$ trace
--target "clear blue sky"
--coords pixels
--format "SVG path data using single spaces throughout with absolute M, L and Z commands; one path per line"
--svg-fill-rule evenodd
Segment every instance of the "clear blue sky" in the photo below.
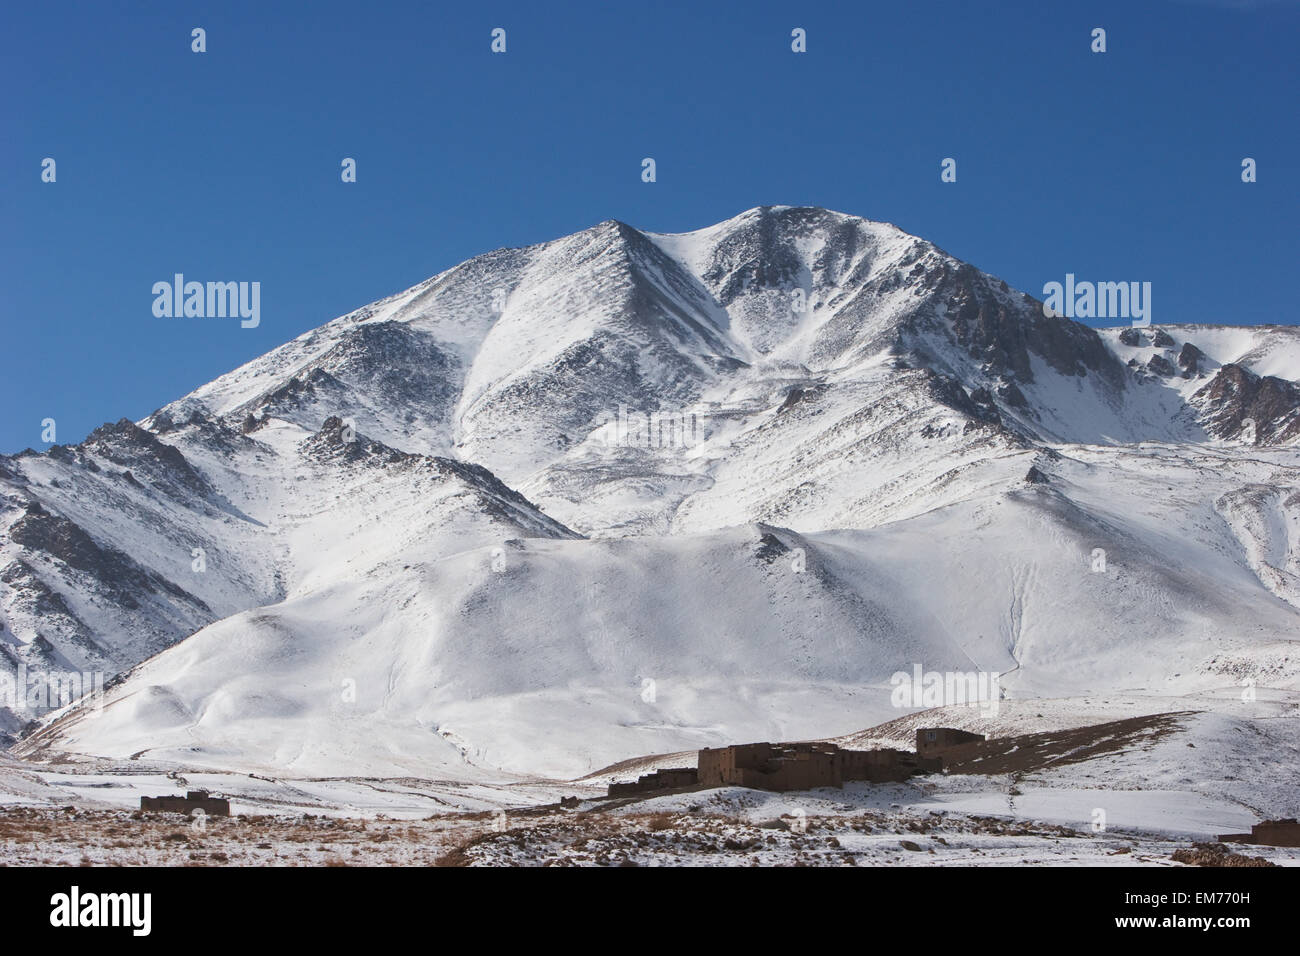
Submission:
M 656 232 L 695 229 L 760 204 L 812 204 L 893 222 L 1033 294 L 1070 271 L 1082 278 L 1152 281 L 1154 322 L 1294 323 L 1300 204 L 1300 5 L 1290 0 L 1126 0 L 1122 2 L 763 2 L 292 3 L 66 2 L 6 3 L 0 17 L 0 212 L 3 363 L 0 367 L 0 453 L 41 447 L 40 420 L 55 417 L 60 443 L 74 443 L 105 419 L 136 418 L 308 329 L 486 250 L 555 238 L 612 217 Z M 151 285 L 178 272 L 191 279 L 260 281 L 261 326 L 242 330 L 236 320 L 154 318 Z M 940 183 L 940 159 L 958 159 L 958 183 Z M 1090 30 L 1106 27 L 1108 53 L 1090 53 Z M 357 158 L 358 183 L 340 182 L 342 157 Z M 1240 182 L 1241 158 L 1258 160 L 1258 183 Z M 507 54 L 490 53 L 490 30 L 507 29 Z M 790 52 L 791 28 L 807 29 L 808 53 Z M 208 53 L 190 52 L 190 30 L 206 28 Z M 655 157 L 659 181 L 642 184 L 640 160 Z M 45 156 L 57 160 L 57 183 L 39 180 Z

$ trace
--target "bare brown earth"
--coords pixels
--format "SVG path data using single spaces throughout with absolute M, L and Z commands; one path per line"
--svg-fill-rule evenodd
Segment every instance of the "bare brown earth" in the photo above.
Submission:
M 467 834 L 491 825 L 491 818 L 434 818 L 419 821 L 365 820 L 305 815 L 298 817 L 256 816 L 208 817 L 201 824 L 175 813 L 143 814 L 138 811 L 34 808 L 11 808 L 0 811 L 0 863 L 7 865 L 166 865 L 219 866 L 314 865 L 432 865 Z
M 483 813 L 440 816 L 417 820 L 255 816 L 208 818 L 201 826 L 176 814 L 142 814 L 137 811 L 17 808 L 0 811 L 0 865 L 132 866 L 151 865 L 222 866 L 631 866 L 654 865 L 794 866 L 1003 865 L 1266 865 L 1198 845 L 1131 834 L 1092 834 L 1057 825 L 934 812 L 922 814 L 875 810 L 806 818 L 792 815 L 757 821 L 699 806 L 686 810 L 623 812 L 561 810 L 552 806 L 497 817 Z M 1271 849 L 1263 851 L 1287 862 L 1296 851 Z
M 1238 853 L 1219 843 L 1196 843 L 1190 848 L 1181 848 L 1175 851 L 1171 858 L 1176 862 L 1196 866 L 1227 867 L 1268 867 L 1278 865 L 1262 857 Z
M 966 857 L 963 862 L 979 863 L 982 855 L 993 861 L 997 839 L 1008 838 L 1003 848 L 1041 840 L 1059 847 L 1062 841 L 1078 840 L 1084 835 L 1064 827 L 1021 823 L 978 817 L 956 819 L 929 817 L 904 819 L 885 813 L 868 811 L 854 817 L 780 818 L 755 823 L 731 815 L 665 812 L 619 815 L 588 813 L 541 821 L 536 826 L 477 834 L 442 858 L 443 865 L 639 866 L 644 865 L 804 866 L 887 865 L 905 862 L 925 864 Z M 1159 862 L 1160 857 L 1146 856 L 1144 861 Z
M 948 773 L 997 774 L 1030 772 L 1083 761 L 1109 753 L 1119 752 L 1150 744 L 1178 730 L 1180 719 L 1191 712 L 1177 712 L 1131 718 L 1071 729 L 997 738 L 956 748 L 951 756 L 944 756 L 944 771 Z

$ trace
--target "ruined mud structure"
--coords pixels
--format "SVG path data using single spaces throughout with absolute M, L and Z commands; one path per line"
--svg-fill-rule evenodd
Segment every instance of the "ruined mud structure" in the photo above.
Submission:
M 186 797 L 172 796 L 148 797 L 143 795 L 140 799 L 140 810 L 147 812 L 170 812 L 188 815 L 197 809 L 208 815 L 217 816 L 230 816 L 229 800 L 211 797 L 207 791 L 199 790 L 187 791 Z
M 813 742 L 775 743 L 763 742 L 706 749 L 698 751 L 698 767 L 666 769 L 642 776 L 635 782 L 610 783 L 608 793 L 611 797 L 635 795 L 689 787 L 709 788 L 736 786 L 775 791 L 803 790 L 824 787 L 841 787 L 845 781 L 887 782 L 904 780 L 917 772 L 938 772 L 942 761 L 899 750 L 846 750 L 834 744 Z
M 857 750 L 826 742 L 754 743 L 699 750 L 696 769 L 675 768 L 644 775 L 635 781 L 609 784 L 609 796 L 625 797 L 688 788 L 700 789 L 733 786 L 776 791 L 788 791 L 841 786 L 847 781 L 887 782 L 902 781 L 917 773 L 986 774 L 1028 772 L 1056 765 L 1074 763 L 1153 741 L 1173 732 L 1187 712 L 1175 712 L 1114 721 L 1090 726 L 989 739 L 983 735 L 949 727 L 917 728 L 915 752 L 892 749 Z M 1295 839 L 1292 821 L 1260 824 L 1268 842 L 1278 839 Z
M 931 756 L 958 746 L 986 741 L 986 736 L 953 728 L 921 728 L 916 731 L 916 751 L 918 755 Z
M 607 794 L 612 797 L 676 789 L 696 786 L 698 782 L 698 771 L 694 768 L 669 768 L 640 776 L 636 782 L 610 783 Z
M 777 791 L 803 790 L 821 787 L 841 787 L 845 781 L 887 782 L 904 780 L 916 772 L 939 770 L 939 763 L 926 761 L 909 752 L 897 750 L 845 750 L 831 743 L 799 743 L 785 744 L 755 743 L 718 748 L 707 748 L 699 752 L 699 783 L 707 787 L 738 786 Z
M 1265 821 L 1254 825 L 1250 834 L 1230 834 L 1220 835 L 1218 839 L 1223 842 L 1289 847 L 1300 847 L 1300 824 L 1293 818 L 1274 821 Z

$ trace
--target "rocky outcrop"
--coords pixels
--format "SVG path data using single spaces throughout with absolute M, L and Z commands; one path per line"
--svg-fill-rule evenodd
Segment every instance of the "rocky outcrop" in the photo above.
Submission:
M 100 545 L 74 522 L 46 511 L 38 501 L 32 501 L 27 505 L 25 513 L 9 529 L 10 539 L 28 549 L 58 560 L 68 567 L 92 577 L 101 591 L 122 607 L 132 609 L 139 607 L 138 598 L 144 594 L 166 594 L 205 612 L 210 610 L 206 604 L 180 587 L 142 567 L 121 551 Z
M 1185 342 L 1177 357 L 1177 363 L 1184 371 L 1186 377 L 1194 377 L 1200 373 L 1201 363 L 1205 357 L 1203 352 L 1190 342 Z
M 123 418 L 113 424 L 104 424 L 91 433 L 79 448 L 128 469 L 131 481 L 138 483 L 141 477 L 152 487 L 174 499 L 188 501 L 195 495 L 206 498 L 214 493 L 205 479 L 175 446 L 163 443 L 152 433 Z
M 1147 365 L 1148 369 L 1158 375 L 1165 377 L 1173 376 L 1176 372 L 1174 366 L 1162 354 L 1156 353 L 1149 358 Z
M 419 456 L 398 451 L 382 443 L 365 437 L 357 433 L 354 425 L 338 416 L 329 416 L 316 433 L 304 440 L 301 447 L 304 457 L 319 462 L 335 461 L 358 462 L 379 465 L 390 465 L 416 460 Z
M 1043 316 L 1041 303 L 1027 296 L 1017 298 L 1002 293 L 994 281 L 968 263 L 962 263 L 945 279 L 939 290 L 955 337 L 973 356 L 983 360 L 991 375 L 1008 375 L 1025 384 L 1034 382 L 1030 353 L 1036 354 L 1060 374 L 1079 376 L 1092 372 L 1103 375 L 1114 388 L 1123 388 L 1124 379 L 1119 364 L 1095 330 L 1066 318 Z
M 1248 440 L 1252 430 L 1256 444 L 1281 444 L 1300 438 L 1300 388 L 1295 383 L 1272 376 L 1258 376 L 1239 365 L 1230 363 L 1221 367 L 1209 383 L 1196 392 L 1191 401 L 1199 408 L 1207 430 L 1216 437 Z

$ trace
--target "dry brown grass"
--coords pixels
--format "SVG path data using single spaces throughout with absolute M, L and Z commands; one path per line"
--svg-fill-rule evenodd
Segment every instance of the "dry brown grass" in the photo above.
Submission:
M 203 828 L 193 827 L 190 820 L 173 814 L 144 814 L 120 810 L 86 810 L 70 813 L 50 808 L 0 808 L 0 864 L 27 865 L 199 865 L 203 866 L 296 865 L 431 865 L 470 828 L 462 822 L 444 817 L 411 823 L 304 816 L 295 817 L 255 816 L 223 818 L 208 817 Z
M 1187 865 L 1209 867 L 1271 867 L 1277 864 L 1258 856 L 1252 856 L 1236 853 L 1219 843 L 1196 843 L 1190 848 L 1180 848 L 1170 856 L 1173 861 Z

